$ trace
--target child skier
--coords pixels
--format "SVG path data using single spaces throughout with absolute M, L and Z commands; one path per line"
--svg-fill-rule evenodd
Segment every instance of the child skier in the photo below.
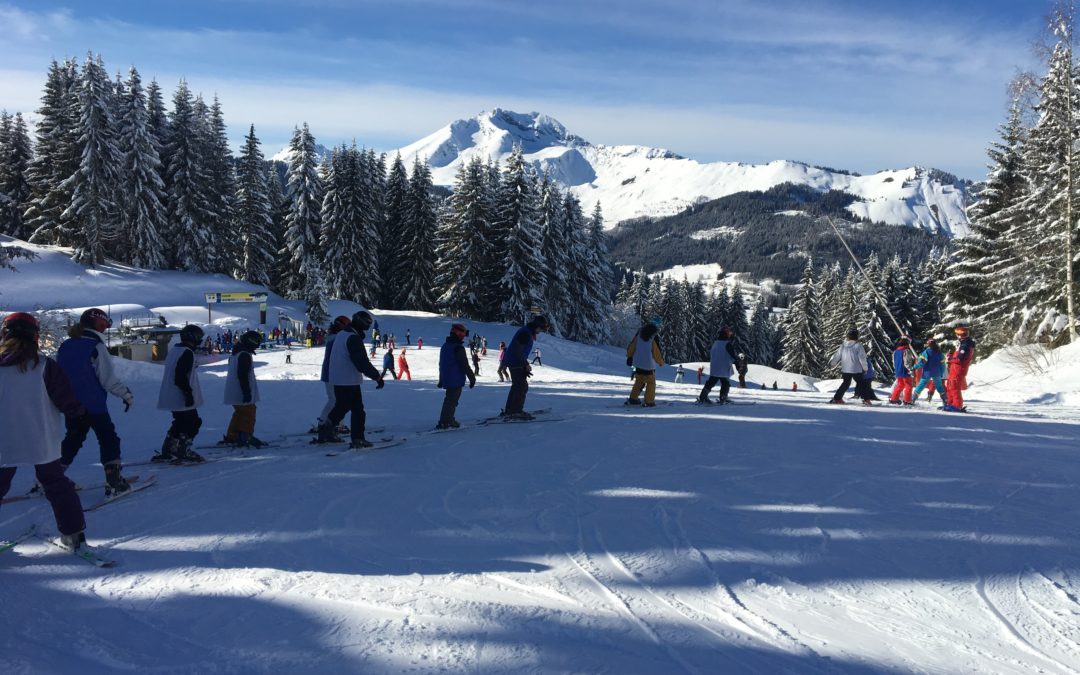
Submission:
M 330 327 L 325 341 L 324 354 L 321 369 L 320 379 L 324 384 L 327 400 L 319 416 L 312 432 L 317 433 L 319 428 L 327 419 L 335 404 L 334 387 L 330 382 L 329 372 L 332 347 L 339 333 L 350 325 L 350 318 L 342 315 L 335 318 Z
M 502 415 L 510 418 L 527 421 L 535 418 L 531 415 L 523 411 L 528 389 L 527 377 L 531 377 L 532 369 L 527 359 L 540 332 L 548 330 L 549 322 L 545 316 L 536 316 L 516 332 L 505 352 L 504 362 L 510 374 L 511 386 Z
M 675 377 L 674 382 L 677 383 L 682 383 L 684 375 L 684 369 L 682 365 L 683 364 L 679 364 L 676 369 Z
M 106 495 L 110 496 L 130 490 L 130 486 L 121 474 L 121 460 L 120 441 L 107 407 L 107 394 L 111 393 L 122 399 L 126 413 L 134 402 L 133 393 L 117 378 L 112 365 L 112 359 L 104 343 L 103 334 L 113 323 L 102 309 L 92 308 L 82 313 L 79 323 L 69 331 L 70 339 L 64 341 L 57 353 L 56 360 L 68 379 L 79 401 L 90 414 L 80 418 L 65 418 L 66 434 L 61 444 L 61 460 L 65 468 L 71 465 L 92 428 L 97 438 L 101 462 L 106 478 Z
M 201 388 L 197 377 L 194 351 L 203 340 L 204 331 L 196 325 L 187 325 L 180 331 L 180 343 L 170 348 L 164 366 L 163 378 L 159 395 L 158 408 L 172 412 L 173 421 L 160 451 L 150 459 L 155 462 L 186 463 L 200 463 L 206 460 L 192 449 L 193 441 L 201 426 L 202 421 L 196 409 L 204 403 Z
M 497 372 L 500 382 L 509 381 L 509 374 L 505 362 L 506 347 L 505 342 L 500 341 L 499 347 Z
M 976 346 L 975 341 L 970 337 L 968 327 L 961 323 L 954 328 L 954 333 L 959 341 L 958 347 L 955 354 L 954 361 L 950 366 L 948 393 L 948 402 L 944 409 L 949 411 L 966 411 L 962 393 L 967 387 L 966 375 L 973 360 Z
M 656 369 L 665 365 L 656 339 L 662 324 L 659 319 L 655 319 L 639 330 L 627 347 L 627 364 L 634 367 L 634 384 L 627 402 L 628 405 L 641 405 L 641 400 L 638 398 L 643 388 L 645 392 L 644 406 L 649 407 L 655 406 L 655 396 L 656 382 L 655 373 Z
M 746 353 L 739 353 L 735 365 L 736 370 L 738 374 L 739 388 L 746 388 L 745 378 L 748 371 L 748 363 Z
M 398 371 L 398 378 L 401 379 L 403 378 L 411 381 L 411 374 L 406 357 L 406 348 L 402 348 L 397 359 Z
M 256 419 L 256 405 L 259 400 L 258 386 L 253 367 L 253 355 L 262 342 L 260 334 L 254 331 L 248 331 L 239 336 L 229 360 L 224 399 L 225 405 L 232 405 L 235 409 L 222 443 L 238 447 L 261 447 L 266 444 L 253 435 Z
M 945 389 L 942 380 L 944 361 L 942 352 L 936 340 L 931 338 L 927 342 L 927 346 L 915 361 L 914 368 L 922 368 L 922 376 L 913 392 L 913 399 L 917 400 L 928 384 L 932 383 L 940 393 L 943 403 L 947 403 Z
M 4 430 L 4 443 L 0 445 L 0 498 L 7 495 L 18 466 L 31 465 L 52 509 L 62 545 L 74 551 L 85 545 L 85 522 L 81 501 L 73 483 L 65 476 L 61 455 L 59 412 L 70 419 L 87 421 L 88 412 L 78 400 L 64 372 L 55 361 L 39 354 L 39 324 L 31 314 L 18 312 L 7 315 L 0 324 L 0 429 Z
M 858 340 L 859 334 L 857 330 L 853 328 L 847 334 L 847 338 L 830 360 L 831 365 L 840 367 L 843 379 L 830 403 L 837 404 L 844 404 L 843 396 L 853 381 L 857 383 L 862 379 L 868 368 L 868 362 L 865 349 Z M 863 405 L 872 405 L 871 401 L 864 397 Z
M 351 318 L 350 326 L 342 330 L 335 341 L 335 345 L 330 357 L 330 382 L 335 386 L 335 405 L 320 429 L 316 443 L 336 442 L 340 440 L 335 433 L 335 429 L 347 413 L 351 413 L 351 449 L 372 447 L 372 443 L 365 438 L 366 415 L 362 398 L 361 385 L 364 375 L 376 381 L 376 389 L 384 388 L 384 380 L 367 358 L 363 340 L 363 332 L 372 326 L 372 317 L 367 311 L 358 311 Z
M 720 331 L 710 350 L 710 364 L 709 377 L 699 395 L 698 402 L 705 404 L 712 403 L 708 396 L 715 384 L 719 382 L 721 386 L 720 392 L 716 402 L 722 404 L 727 403 L 730 386 L 730 378 L 736 358 L 733 343 L 733 330 L 727 326 L 723 326 Z
M 384 378 L 387 371 L 389 371 L 394 380 L 398 379 L 397 373 L 396 373 L 394 368 L 395 362 L 393 348 L 389 347 L 383 357 L 383 369 L 379 376 Z
M 463 339 L 470 334 L 463 324 L 456 323 L 451 326 L 450 333 L 440 351 L 438 387 L 446 390 L 436 429 L 458 428 L 460 424 L 454 416 L 466 379 L 468 380 L 470 389 L 476 385 L 476 378 L 469 366 Z
M 893 364 L 896 377 L 896 381 L 889 400 L 890 405 L 913 405 L 913 381 L 912 370 L 914 359 L 910 345 L 910 339 L 903 335 L 897 343 L 893 353 Z
M 471 351 L 471 356 L 473 364 L 473 368 L 474 374 L 478 376 L 480 373 L 480 353 L 478 347 L 474 347 Z

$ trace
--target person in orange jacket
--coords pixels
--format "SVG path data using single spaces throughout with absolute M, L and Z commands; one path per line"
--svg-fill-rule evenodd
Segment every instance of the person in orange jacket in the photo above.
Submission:
M 398 362 L 398 379 L 405 379 L 411 381 L 411 375 L 406 357 L 406 349 L 402 348 L 399 354 L 397 362 Z

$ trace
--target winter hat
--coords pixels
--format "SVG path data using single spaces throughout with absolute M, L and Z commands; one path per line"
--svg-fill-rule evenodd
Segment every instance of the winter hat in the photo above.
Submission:
M 336 333 L 348 327 L 351 323 L 349 317 L 341 315 L 334 319 L 329 329 L 330 333 Z
M 39 336 L 39 324 L 37 320 L 33 315 L 22 312 L 15 312 L 6 316 L 0 326 L 0 339 L 5 339 L 9 337 L 14 337 L 31 338 L 36 342 Z
M 458 323 L 454 323 L 451 327 L 450 334 L 461 339 L 469 335 L 469 332 L 464 324 Z
M 204 336 L 204 331 L 198 325 L 190 324 L 183 327 L 180 332 L 180 336 L 181 342 L 190 345 L 198 345 L 202 340 Z
M 350 324 L 355 328 L 361 331 L 366 331 L 372 326 L 373 320 L 371 315 L 366 311 L 361 310 L 353 314 Z
M 719 335 L 722 340 L 723 339 L 729 338 L 734 334 L 733 329 L 729 326 L 724 326 L 720 328 Z
M 855 328 L 851 328 L 847 333 L 847 338 L 853 340 L 859 340 L 859 331 Z

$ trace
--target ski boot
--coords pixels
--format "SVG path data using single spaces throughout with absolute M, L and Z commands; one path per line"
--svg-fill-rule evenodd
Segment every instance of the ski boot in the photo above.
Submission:
M 455 419 L 451 419 L 449 423 L 450 427 L 455 429 L 460 428 L 461 425 L 459 421 Z
M 631 406 L 640 406 L 641 404 L 640 399 L 628 398 L 624 403 L 624 405 Z
M 897 400 L 889 399 L 887 404 L 894 405 L 901 405 L 901 401 Z
M 697 404 L 704 405 L 708 405 L 714 402 L 707 396 L 703 397 L 699 397 L 696 401 Z
M 319 427 L 317 438 L 312 442 L 316 444 L 331 443 L 338 443 L 342 442 L 342 438 L 337 434 L 333 425 L 328 422 Z
M 165 463 L 172 462 L 177 456 L 177 438 L 169 434 L 164 440 L 161 448 L 159 452 L 152 456 L 151 462 L 158 463 Z
M 177 444 L 175 452 L 175 457 L 170 463 L 176 465 L 202 463 L 206 461 L 204 457 L 197 453 L 192 449 L 193 439 L 183 435 L 177 437 Z
M 59 542 L 62 547 L 72 552 L 76 551 L 81 547 L 86 545 L 84 530 L 76 533 L 68 535 L 61 535 L 59 538 Z
M 865 406 L 873 406 L 874 404 L 872 400 L 868 399 L 863 399 L 861 403 Z
M 509 413 L 506 415 L 506 419 L 518 421 L 531 421 L 536 418 L 532 415 L 523 411 L 519 411 L 521 412 Z
M 451 425 L 447 422 L 440 421 L 434 426 L 435 430 L 443 430 L 450 429 Z
M 834 398 L 829 400 L 829 404 L 840 405 L 844 405 L 847 403 L 842 399 L 838 399 Z
M 348 448 L 351 450 L 356 450 L 365 449 L 373 447 L 373 443 L 367 440 L 365 436 L 362 435 L 357 437 L 353 437 Z
M 116 496 L 132 490 L 127 480 L 121 474 L 121 464 L 117 462 L 108 464 L 104 468 L 106 482 L 105 497 L 111 497 Z

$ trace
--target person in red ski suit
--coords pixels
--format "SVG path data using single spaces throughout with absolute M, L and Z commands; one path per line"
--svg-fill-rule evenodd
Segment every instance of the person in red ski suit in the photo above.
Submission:
M 910 339 L 906 336 L 899 339 L 893 354 L 893 362 L 896 381 L 889 400 L 889 404 L 898 405 L 903 404 L 912 405 L 912 393 L 914 383 L 912 369 L 914 362 L 913 352 L 910 347 Z M 929 386 L 933 386 L 932 381 Z
M 967 388 L 966 376 L 974 355 L 976 344 L 974 340 L 970 337 L 968 327 L 964 325 L 959 325 L 954 328 L 954 332 L 959 342 L 958 348 L 950 361 L 948 394 L 948 405 L 957 410 L 964 410 L 963 390 Z

